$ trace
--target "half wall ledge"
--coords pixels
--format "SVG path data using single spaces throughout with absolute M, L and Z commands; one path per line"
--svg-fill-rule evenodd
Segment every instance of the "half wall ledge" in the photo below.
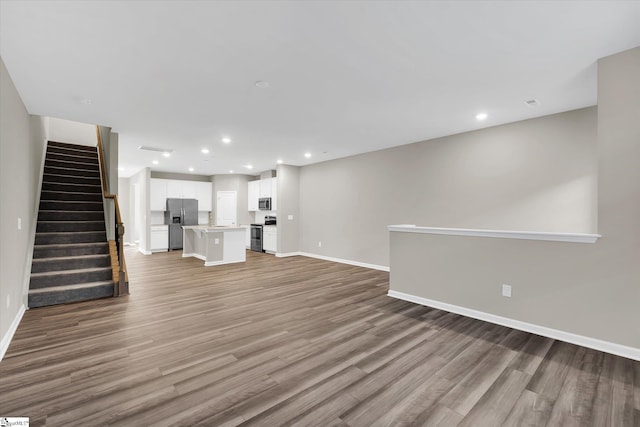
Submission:
M 572 233 L 543 232 L 529 231 L 494 230 L 480 229 L 450 228 L 426 227 L 408 224 L 402 224 L 398 225 L 388 225 L 388 231 L 393 232 L 399 232 L 448 235 L 499 238 L 529 240 L 536 240 L 566 242 L 577 243 L 594 243 L 602 236 L 598 234 Z

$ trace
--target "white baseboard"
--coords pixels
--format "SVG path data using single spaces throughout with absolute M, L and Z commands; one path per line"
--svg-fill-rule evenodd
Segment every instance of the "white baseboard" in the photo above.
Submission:
M 389 272 L 390 271 L 389 267 L 385 266 L 378 265 L 360 262 L 325 256 L 303 252 L 298 252 L 297 254 L 302 256 L 340 263 L 372 269 Z
M 198 259 L 202 260 L 206 262 L 206 257 L 200 254 L 194 253 L 184 253 L 183 252 L 182 257 L 194 257 Z
M 289 257 L 296 256 L 300 256 L 303 254 L 300 252 L 290 252 L 288 253 L 276 253 L 275 256 L 278 257 Z
M 152 255 L 152 252 L 150 251 L 146 251 L 141 248 L 138 248 L 139 252 L 145 255 Z
M 26 310 L 26 309 L 23 303 L 17 313 L 7 332 L 0 342 L 0 361 L 2 360 L 18 327 L 23 316 Z
M 476 310 L 450 304 L 396 291 L 388 290 L 388 296 L 399 299 L 477 319 L 523 331 L 574 344 L 635 360 L 640 362 L 640 349 L 567 332 L 529 323 L 516 320 Z

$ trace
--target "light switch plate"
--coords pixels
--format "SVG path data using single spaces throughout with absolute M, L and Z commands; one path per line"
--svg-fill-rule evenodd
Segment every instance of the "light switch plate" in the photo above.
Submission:
M 293 215 L 288 215 L 288 220 L 293 220 Z

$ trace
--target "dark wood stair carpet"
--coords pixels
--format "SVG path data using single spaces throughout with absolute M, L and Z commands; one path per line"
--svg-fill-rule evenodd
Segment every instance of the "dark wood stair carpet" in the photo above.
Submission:
M 30 308 L 113 296 L 113 285 L 109 251 L 104 220 L 104 209 L 97 152 L 95 147 L 82 146 L 49 141 L 47 149 L 33 256 L 29 295 Z

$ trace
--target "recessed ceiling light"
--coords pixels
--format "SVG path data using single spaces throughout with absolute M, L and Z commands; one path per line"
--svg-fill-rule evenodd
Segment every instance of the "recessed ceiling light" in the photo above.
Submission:
M 156 160 L 154 160 L 151 162 L 155 165 L 158 165 L 160 163 Z
M 90 105 L 92 104 L 92 100 L 90 99 L 82 99 L 80 102 L 85 105 Z
M 125 167 L 118 167 L 119 172 L 120 171 L 124 171 L 125 169 Z
M 233 170 L 229 170 L 229 173 L 233 174 L 235 172 Z
M 255 84 L 255 86 L 260 88 L 265 89 L 269 87 L 270 83 L 266 81 L 256 81 Z
M 283 162 L 283 160 L 279 159 L 277 160 L 277 164 L 282 164 Z
M 222 140 L 223 143 L 227 144 L 231 143 L 231 139 L 228 137 L 223 137 Z
M 486 113 L 480 113 L 476 115 L 476 119 L 479 121 L 481 121 L 485 120 L 488 116 L 488 114 Z
M 311 153 L 308 152 L 304 154 L 304 157 L 309 158 L 311 157 Z
M 249 164 L 245 166 L 247 169 L 253 169 L 253 166 L 250 164 Z
M 540 105 L 539 101 L 536 99 L 531 99 L 529 100 L 525 100 L 524 102 L 527 106 L 532 107 L 536 107 Z
M 208 154 L 209 153 L 209 149 L 205 148 L 204 148 L 200 151 L 204 154 Z
M 163 152 L 163 156 L 166 158 L 170 157 L 170 153 L 168 152 Z
M 188 170 L 190 171 L 188 172 L 193 172 L 194 170 L 193 166 L 192 168 L 191 166 Z

